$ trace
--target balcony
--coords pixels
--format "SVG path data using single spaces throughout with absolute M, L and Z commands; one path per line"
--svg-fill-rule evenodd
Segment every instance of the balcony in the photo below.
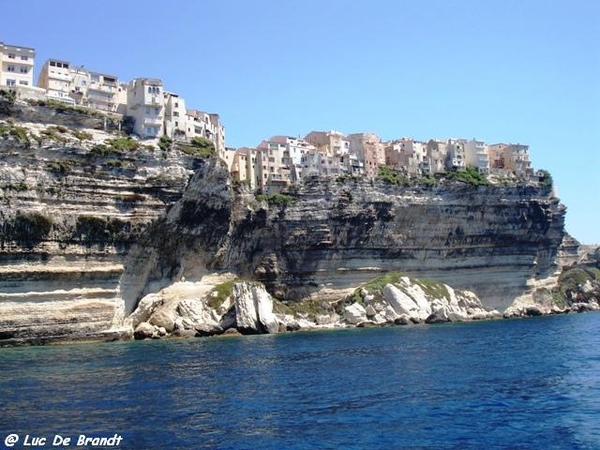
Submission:
M 93 91 L 98 91 L 102 92 L 111 93 L 111 94 L 115 93 L 117 89 L 116 84 L 114 85 L 98 83 L 95 83 L 95 82 L 90 84 L 88 90 Z
M 144 118 L 144 124 L 147 125 L 162 125 L 163 123 L 163 118 L 161 117 L 148 117 Z
M 48 74 L 48 78 L 51 80 L 55 80 L 66 81 L 70 82 L 71 80 L 71 76 L 69 75 L 58 73 L 52 73 L 52 72 Z
M 144 104 L 147 105 L 158 105 L 162 106 L 164 103 L 164 98 L 160 95 L 146 95 L 144 98 Z

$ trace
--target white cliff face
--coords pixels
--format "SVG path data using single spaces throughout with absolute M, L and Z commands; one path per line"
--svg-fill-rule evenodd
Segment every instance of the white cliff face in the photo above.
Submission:
M 263 286 L 252 283 L 235 283 L 233 287 L 233 296 L 235 300 L 236 322 L 238 330 L 251 333 L 258 332 L 277 333 L 279 328 L 277 319 L 273 312 L 273 302 L 271 297 L 266 291 Z

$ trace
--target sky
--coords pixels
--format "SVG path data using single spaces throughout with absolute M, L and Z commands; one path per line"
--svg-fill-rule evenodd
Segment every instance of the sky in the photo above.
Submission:
M 274 135 L 303 136 L 313 130 L 336 130 L 344 133 L 373 132 L 387 140 L 403 137 L 418 139 L 476 138 L 489 143 L 528 143 L 534 168 L 550 170 L 561 202 L 567 206 L 566 230 L 583 244 L 600 244 L 600 197 L 599 193 L 600 143 L 600 2 L 589 0 L 213 0 L 127 1 L 105 0 L 101 2 L 29 0 L 20 2 L 1 0 L 0 42 L 36 48 L 36 78 L 45 59 L 56 58 L 128 81 L 137 77 L 161 78 L 167 90 L 181 94 L 189 108 L 219 113 L 226 128 L 227 147 L 256 146 L 260 141 Z

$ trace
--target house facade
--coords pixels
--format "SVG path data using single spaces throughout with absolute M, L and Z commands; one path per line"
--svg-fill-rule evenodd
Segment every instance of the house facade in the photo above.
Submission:
M 128 83 L 127 94 L 127 115 L 133 118 L 134 121 L 133 132 L 142 138 L 157 138 L 163 135 L 164 128 L 165 108 L 165 99 L 162 79 L 137 78 Z
M 7 44 L 0 42 L 0 58 L 1 63 L 0 70 L 0 86 L 13 87 L 30 87 L 34 86 L 33 80 L 33 76 L 35 56 L 35 50 L 32 48 Z

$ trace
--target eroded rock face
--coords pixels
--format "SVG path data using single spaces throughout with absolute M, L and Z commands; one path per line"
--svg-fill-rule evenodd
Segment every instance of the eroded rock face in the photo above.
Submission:
M 236 193 L 228 186 L 226 174 L 217 166 L 207 166 L 205 173 L 195 175 L 183 199 L 189 211 L 207 211 L 192 220 L 181 203 L 170 212 L 165 222 L 143 246 L 145 253 L 152 246 L 151 255 L 143 254 L 143 264 L 150 262 L 151 269 L 131 272 L 148 274 L 145 290 L 158 280 L 181 274 L 187 277 L 204 267 L 224 269 L 262 281 L 277 299 L 298 300 L 315 295 L 321 298 L 339 298 L 340 292 L 355 287 L 388 271 L 399 270 L 411 276 L 432 278 L 476 292 L 486 306 L 503 310 L 525 292 L 530 292 L 530 281 L 556 277 L 558 259 L 563 263 L 573 260 L 576 246 L 562 244 L 567 236 L 564 230 L 564 208 L 549 190 L 528 185 L 504 186 L 472 186 L 456 181 L 443 181 L 437 186 L 391 186 L 379 181 L 350 181 L 347 185 L 330 180 L 311 180 L 296 189 L 288 206 L 269 206 L 242 189 Z M 345 194 L 352 191 L 352 201 Z
M 101 118 L 73 113 L 61 113 L 48 108 L 16 105 L 9 110 L 13 126 L 28 130 L 19 137 L 11 136 L 0 140 L 0 324 L 0 338 L 16 340 L 41 337 L 87 337 L 120 325 L 125 314 L 119 283 L 126 255 L 148 225 L 163 214 L 166 207 L 179 199 L 198 162 L 175 151 L 163 156 L 157 147 L 146 148 L 144 143 L 135 151 L 115 152 L 107 151 L 106 140 L 123 136 L 93 128 L 104 126 Z M 7 118 L 0 111 L 0 122 Z

